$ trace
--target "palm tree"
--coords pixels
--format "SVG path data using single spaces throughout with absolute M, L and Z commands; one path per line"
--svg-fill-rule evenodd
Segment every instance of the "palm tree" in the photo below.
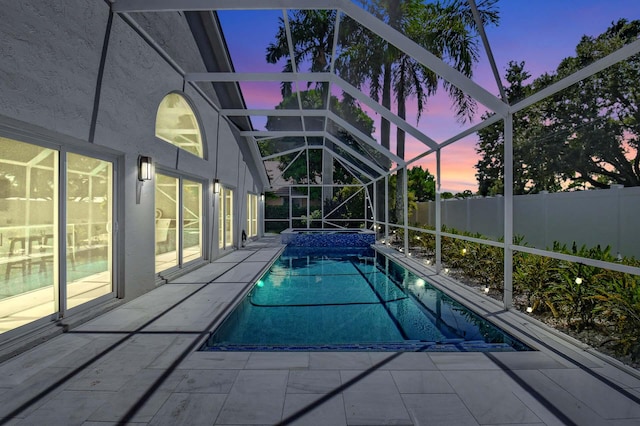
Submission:
M 398 117 L 406 119 L 406 101 L 412 97 L 416 99 L 418 120 L 423 112 L 428 98 L 436 92 L 440 83 L 453 100 L 458 118 L 462 121 L 471 120 L 477 108 L 474 100 L 456 87 L 441 79 L 430 70 L 367 30 L 347 20 L 343 28 L 350 33 L 343 44 L 338 68 L 346 80 L 359 87 L 369 84 L 371 97 L 376 100 L 382 98 L 381 105 L 390 110 L 392 90 L 395 95 Z M 479 53 L 477 27 L 467 1 L 457 0 L 424 4 L 421 0 L 359 0 L 368 11 L 448 63 L 462 73 L 471 77 L 473 64 L 478 60 Z M 494 6 L 497 0 L 484 0 L 477 5 L 483 24 L 496 24 L 499 18 Z M 403 170 L 399 170 L 396 182 L 396 215 L 398 220 L 403 208 Z M 390 130 L 388 121 L 381 119 L 381 144 L 389 148 Z M 404 158 L 405 132 L 398 128 L 396 137 L 398 157 Z
M 288 17 L 293 47 L 295 64 L 299 67 L 304 61 L 310 61 L 310 72 L 329 72 L 333 45 L 333 37 L 336 18 L 336 10 L 295 10 Z M 274 64 L 283 58 L 287 59 L 282 72 L 293 72 L 293 66 L 290 55 L 289 45 L 283 18 L 280 18 L 278 30 L 275 41 L 269 44 L 266 55 L 267 62 Z M 292 83 L 283 81 L 281 88 L 283 100 L 292 94 Z M 326 91 L 326 84 L 321 84 L 322 90 Z
M 436 92 L 440 85 L 448 92 L 454 103 L 458 118 L 462 121 L 470 120 L 475 113 L 476 105 L 473 99 L 456 87 L 441 79 L 433 72 L 347 17 L 340 25 L 340 54 L 336 61 L 335 68 L 345 80 L 357 87 L 368 86 L 372 98 L 391 111 L 391 95 L 395 95 L 398 117 L 406 119 L 406 101 L 412 98 L 416 99 L 418 120 L 423 112 L 428 98 Z M 445 0 L 426 4 L 419 0 L 359 0 L 368 11 L 448 63 L 457 70 L 470 77 L 473 64 L 478 60 L 479 52 L 477 28 L 469 4 L 463 0 Z M 289 18 L 296 65 L 306 60 L 311 60 L 310 71 L 328 71 L 330 64 L 336 16 L 334 11 L 301 10 L 293 12 Z M 267 61 L 274 63 L 283 58 L 288 58 L 283 71 L 293 71 L 283 19 L 275 40 L 267 49 Z M 497 0 L 483 0 L 477 5 L 483 24 L 497 24 L 498 14 L 494 7 Z M 399 219 L 403 207 L 403 171 L 399 170 L 396 182 L 396 212 Z M 390 149 L 390 123 L 381 117 L 381 146 Z M 404 158 L 405 142 L 405 132 L 398 128 L 396 137 L 398 157 Z M 291 84 L 282 83 L 283 96 L 291 94 Z

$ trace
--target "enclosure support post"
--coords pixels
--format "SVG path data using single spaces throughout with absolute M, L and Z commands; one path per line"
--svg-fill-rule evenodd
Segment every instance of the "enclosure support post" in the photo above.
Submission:
M 368 229 L 368 224 L 369 218 L 368 211 L 369 209 L 367 205 L 367 193 L 368 189 L 366 185 L 362 185 L 362 188 L 364 192 L 363 194 L 363 198 L 364 202 L 363 201 L 364 213 L 363 211 L 364 217 L 364 229 Z
M 408 214 L 408 170 L 406 166 L 403 175 L 403 189 L 404 195 L 403 199 L 404 227 L 404 250 L 405 256 L 409 256 L 409 232 L 408 225 L 409 227 Z
M 435 216 L 436 237 L 435 240 L 435 261 L 436 273 L 439 274 L 442 268 L 441 253 L 441 188 L 441 152 L 439 148 L 436 152 L 436 171 Z
M 513 241 L 513 118 L 512 113 L 508 113 L 505 118 L 504 131 L 505 138 L 504 143 L 504 286 L 503 301 L 505 310 L 512 308 L 513 288 L 513 251 L 512 247 Z
M 307 218 L 306 223 L 306 227 L 308 230 L 311 226 L 310 199 L 311 201 L 310 192 L 311 189 L 310 184 L 309 161 L 309 150 L 307 147 L 306 152 L 306 184 L 307 182 L 306 189 L 306 216 Z
M 376 180 L 374 181 L 373 182 L 372 193 L 373 197 L 372 204 L 371 209 L 372 207 L 373 225 L 373 229 L 376 235 L 376 240 L 377 238 L 377 234 L 378 220 L 379 220 L 377 212 L 377 195 L 378 181 Z
M 389 245 L 389 204 L 388 206 L 389 192 L 388 190 L 389 186 L 389 175 L 387 174 L 384 179 L 385 187 L 384 207 L 385 217 L 385 243 Z
M 321 207 L 321 229 L 325 229 L 325 219 L 324 208 L 326 197 L 326 192 L 327 190 L 326 185 L 323 180 L 322 191 L 321 204 L 320 209 Z M 323 151 L 323 159 L 324 157 L 324 149 Z M 323 171 L 323 175 L 324 177 L 324 173 Z
M 289 228 L 293 228 L 292 223 L 292 211 L 293 201 L 291 196 L 292 194 L 292 190 L 291 186 L 288 187 L 289 199 Z

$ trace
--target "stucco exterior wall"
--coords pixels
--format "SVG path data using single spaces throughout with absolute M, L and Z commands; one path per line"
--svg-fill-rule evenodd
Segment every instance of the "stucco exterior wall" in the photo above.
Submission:
M 47 143 L 115 159 L 118 168 L 117 175 L 118 233 L 117 237 L 120 295 L 128 299 L 138 296 L 156 287 L 154 264 L 154 181 L 140 185 L 137 180 L 137 159 L 139 155 L 151 156 L 158 169 L 167 170 L 204 183 L 205 250 L 210 258 L 218 257 L 217 230 L 216 209 L 210 192 L 215 178 L 234 190 L 236 215 L 234 226 L 238 238 L 245 225 L 246 191 L 258 192 L 257 179 L 249 173 L 228 123 L 221 119 L 219 132 L 217 111 L 209 104 L 217 101 L 212 88 L 204 87 L 209 101 L 187 84 L 183 89 L 183 77 L 119 16 L 113 16 L 102 80 L 98 78 L 109 13 L 108 3 L 91 0 L 73 0 L 61 2 L 29 0 L 3 3 L 0 31 L 0 129 L 17 126 L 44 135 Z M 155 137 L 155 121 L 158 105 L 165 95 L 175 91 L 184 94 L 193 106 L 202 125 L 205 159 L 199 158 Z M 133 15 L 140 27 L 157 38 L 157 42 L 185 71 L 196 72 L 205 70 L 187 23 L 182 13 Z M 99 95 L 93 142 L 90 138 L 97 87 Z
M 37 125 L 47 129 L 84 140 L 88 138 L 96 80 L 108 14 L 107 6 L 94 1 L 45 2 L 44 1 L 5 2 L 2 6 L 2 23 L 0 33 L 0 114 Z

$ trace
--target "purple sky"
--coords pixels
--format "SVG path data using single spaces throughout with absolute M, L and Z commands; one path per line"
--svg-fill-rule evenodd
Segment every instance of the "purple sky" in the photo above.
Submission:
M 525 61 L 527 70 L 534 78 L 545 72 L 553 72 L 562 59 L 574 54 L 575 47 L 583 35 L 596 36 L 605 31 L 612 22 L 622 18 L 629 20 L 640 19 L 640 0 L 538 0 L 534 1 L 514 0 L 500 0 L 497 5 L 500 12 L 500 25 L 486 29 L 499 72 L 502 78 L 510 60 Z M 265 62 L 266 47 L 275 37 L 281 11 L 225 11 L 219 13 L 236 72 L 281 72 L 282 64 L 272 65 Z M 442 189 L 454 192 L 470 189 L 475 192 L 477 188 L 474 164 L 479 160 L 475 150 L 476 138 L 471 136 L 444 149 L 442 156 Z M 462 125 L 457 122 L 446 94 L 441 90 L 437 95 L 430 99 L 417 127 L 424 133 L 440 143 L 471 125 Z M 278 104 L 281 99 L 278 84 L 263 84 L 250 83 L 241 85 L 248 108 L 271 108 Z M 473 80 L 492 93 L 497 94 L 498 90 L 483 50 L 480 61 L 475 67 Z M 421 143 L 408 137 L 405 158 L 410 159 L 424 151 L 426 147 Z M 416 124 L 416 114 L 415 103 L 409 102 L 407 120 L 411 124 Z M 435 160 L 428 157 L 419 163 L 435 174 Z M 265 119 L 253 118 L 254 126 L 259 129 L 264 125 Z M 368 110 L 375 122 L 379 129 L 379 116 Z M 479 114 L 472 124 L 479 122 Z M 484 111 L 481 104 L 478 111 Z M 392 149 L 396 146 L 393 140 Z M 301 65 L 301 71 L 306 71 Z

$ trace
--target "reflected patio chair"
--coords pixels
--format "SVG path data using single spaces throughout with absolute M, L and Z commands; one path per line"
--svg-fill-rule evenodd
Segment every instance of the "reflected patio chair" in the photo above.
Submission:
M 29 239 L 27 253 L 29 259 L 28 264 L 28 271 L 30 275 L 32 271 L 32 267 L 34 264 L 39 266 L 39 272 L 46 272 L 46 257 L 54 257 L 50 249 L 48 253 L 45 252 L 45 237 L 41 236 L 30 236 Z
M 47 263 L 53 263 L 54 259 L 54 253 L 55 251 L 53 234 L 46 234 L 42 239 L 40 244 L 36 246 L 32 246 L 30 240 L 29 251 L 29 256 L 31 260 L 29 266 L 29 272 L 31 272 L 31 266 L 34 264 L 40 266 L 40 272 L 46 272 Z M 75 247 L 72 233 L 67 233 L 67 245 L 66 249 L 67 253 L 67 260 L 71 265 L 72 270 L 76 270 L 75 257 Z
M 8 280 L 13 269 L 20 269 L 22 272 L 23 279 L 26 275 L 29 257 L 28 258 L 25 245 L 26 239 L 25 237 L 14 237 L 10 239 L 9 249 L 5 256 L 1 258 L 1 263 L 6 264 L 5 279 Z
M 165 250 L 161 252 L 169 252 L 170 240 L 170 232 L 172 219 L 156 219 L 155 238 L 156 250 L 156 254 L 160 253 L 159 248 L 161 247 Z

